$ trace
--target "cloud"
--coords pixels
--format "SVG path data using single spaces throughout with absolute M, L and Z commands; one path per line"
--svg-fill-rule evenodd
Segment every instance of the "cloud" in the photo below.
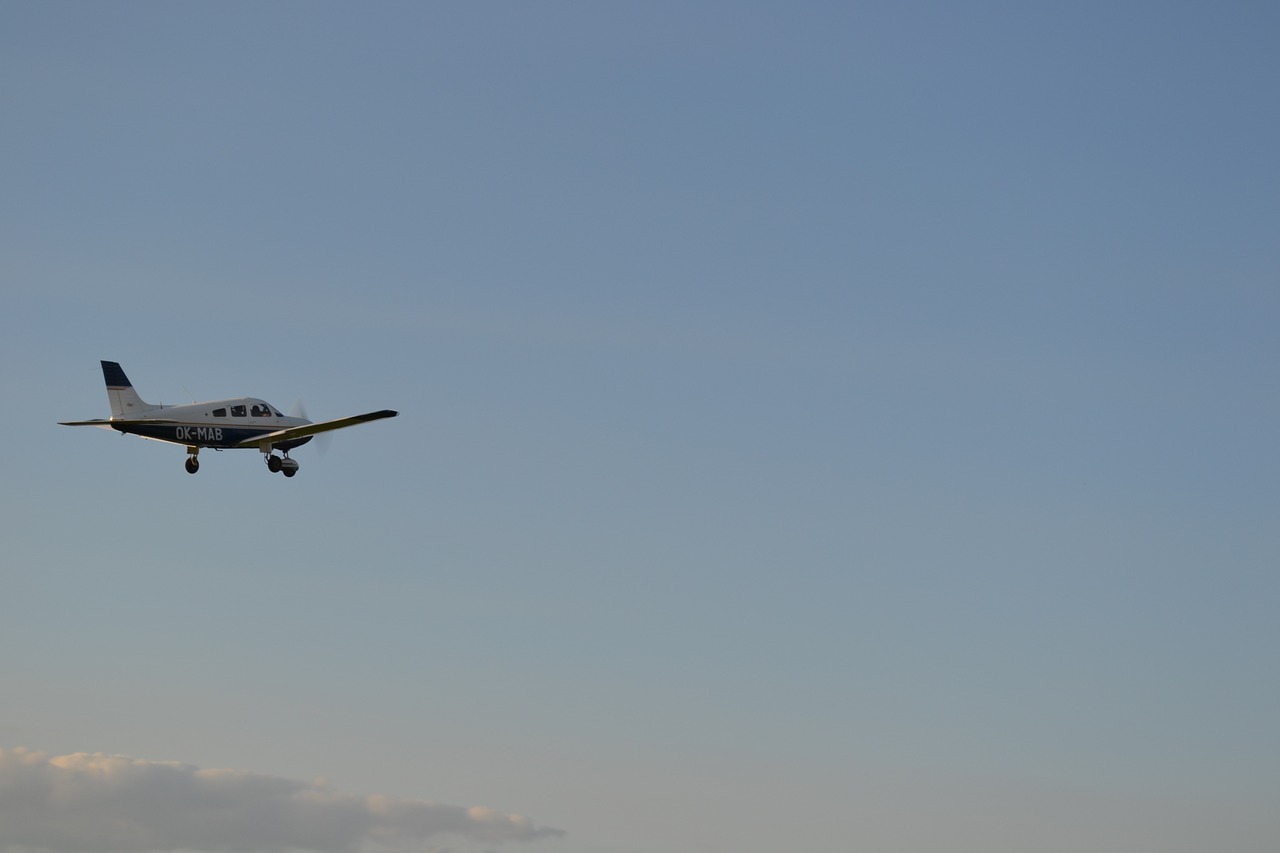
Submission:
M 270 853 L 292 850 L 340 853 L 384 849 L 420 849 L 421 841 L 433 835 L 450 834 L 492 844 L 564 835 L 560 830 L 537 827 L 530 819 L 478 807 L 469 808 L 378 796 L 359 797 L 338 792 L 323 782 L 308 782 L 235 770 L 203 769 L 182 763 L 149 761 L 118 755 L 80 753 L 58 756 L 19 748 L 0 750 L 0 851 L 35 850 L 57 853 L 145 853 L 180 850 L 204 853 Z

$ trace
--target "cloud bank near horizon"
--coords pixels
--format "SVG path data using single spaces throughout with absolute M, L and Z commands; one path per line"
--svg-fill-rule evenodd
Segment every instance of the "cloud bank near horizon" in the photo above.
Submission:
M 331 853 L 410 848 L 433 835 L 455 835 L 490 844 L 562 836 L 562 830 L 537 827 L 530 819 L 479 807 L 461 807 L 373 795 L 358 796 L 341 793 L 322 781 L 310 782 L 229 769 L 203 769 L 183 763 L 148 761 L 121 755 L 79 753 L 51 757 L 42 751 L 0 748 L 0 851 L 35 850 L 57 853 L 144 853 L 179 850 L 207 853 L 247 853 L 294 850 Z

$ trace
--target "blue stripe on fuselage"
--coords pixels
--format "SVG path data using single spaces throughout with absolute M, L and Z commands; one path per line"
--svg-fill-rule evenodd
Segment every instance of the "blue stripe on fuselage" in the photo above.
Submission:
M 189 446 L 220 448 L 237 448 L 245 441 L 280 430 L 279 426 L 265 426 L 261 427 L 202 424 L 134 424 L 114 425 L 114 429 L 123 433 L 138 435 L 146 438 Z M 311 440 L 311 435 L 289 441 L 274 443 L 274 447 L 284 450 L 295 448 Z

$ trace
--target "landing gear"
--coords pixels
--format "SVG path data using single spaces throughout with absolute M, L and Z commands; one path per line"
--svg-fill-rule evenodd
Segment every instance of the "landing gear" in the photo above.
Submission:
M 272 454 L 267 455 L 266 462 L 268 469 L 273 473 L 281 473 L 290 478 L 296 475 L 299 467 L 297 461 L 290 458 L 286 453 L 283 457 Z
M 188 447 L 189 455 L 185 463 L 186 471 L 191 474 L 195 474 L 199 469 L 199 462 L 197 456 L 199 447 Z

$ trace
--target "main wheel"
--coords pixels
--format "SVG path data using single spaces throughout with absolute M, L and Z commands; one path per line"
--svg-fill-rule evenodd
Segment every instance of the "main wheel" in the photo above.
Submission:
M 191 474 L 195 474 L 199 468 L 199 464 L 198 459 L 194 456 L 189 456 L 185 464 L 186 471 Z
M 297 468 L 288 468 L 283 470 L 284 476 L 291 478 L 297 474 Z
M 282 458 L 273 454 L 267 457 L 266 463 L 268 468 L 272 473 L 276 473 L 280 471 L 282 466 Z

